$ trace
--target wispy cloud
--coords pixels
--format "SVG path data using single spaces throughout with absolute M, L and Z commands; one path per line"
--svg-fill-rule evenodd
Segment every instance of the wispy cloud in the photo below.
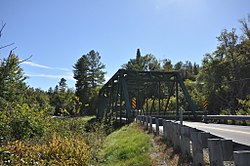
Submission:
M 65 78 L 66 80 L 70 80 L 75 81 L 75 78 L 74 80 L 73 75 L 68 73 L 64 75 L 60 75 L 46 74 L 31 74 L 27 73 L 26 75 L 29 77 L 36 77 L 47 78 L 58 79 Z
M 45 65 L 34 63 L 29 61 L 25 61 L 21 64 L 28 65 L 33 67 L 44 68 L 42 69 L 56 70 L 66 71 L 70 71 L 70 69 L 58 67 L 53 67 Z

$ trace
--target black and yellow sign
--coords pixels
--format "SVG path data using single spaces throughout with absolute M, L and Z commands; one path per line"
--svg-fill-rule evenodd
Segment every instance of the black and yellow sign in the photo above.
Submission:
M 136 98 L 134 96 L 131 101 L 131 105 L 132 109 L 136 109 L 137 103 Z
M 208 105 L 208 101 L 206 100 L 204 101 L 203 102 L 203 108 L 206 109 L 207 109 Z

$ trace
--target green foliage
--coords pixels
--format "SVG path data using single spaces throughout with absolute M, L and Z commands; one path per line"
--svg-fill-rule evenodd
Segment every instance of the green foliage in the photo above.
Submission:
M 20 105 L 15 105 L 13 102 L 11 106 L 13 108 L 10 110 L 1 111 L 0 114 L 0 119 L 2 119 L 0 122 L 0 131 L 3 143 L 4 142 L 8 141 L 6 140 L 29 139 L 35 137 L 42 137 L 46 129 L 47 115 L 46 117 L 45 111 L 41 110 L 34 106 L 32 107 L 26 104 Z
M 62 117 L 52 118 L 46 115 L 44 120 L 38 122 L 40 126 L 44 126 L 40 129 L 43 129 L 42 136 L 33 132 L 31 137 L 29 137 L 29 133 L 30 125 L 22 128 L 25 132 L 27 137 L 23 137 L 22 140 L 18 140 L 14 141 L 11 134 L 8 138 L 0 147 L 0 163 L 6 162 L 11 162 L 12 165 L 81 165 L 87 165 L 98 162 L 98 154 L 100 149 L 103 145 L 104 139 L 106 135 L 102 124 L 93 121 L 95 117 L 82 117 L 68 118 Z M 34 125 L 33 123 L 33 119 L 38 121 L 38 114 L 29 114 L 30 124 Z M 34 127 L 32 125 L 32 130 Z M 36 134 L 35 136 L 32 135 Z
M 55 110 L 53 114 L 56 115 L 78 115 L 80 111 L 81 103 L 73 90 L 67 88 L 66 79 L 62 78 L 59 83 L 54 89 L 54 91 L 51 87 L 48 92 L 49 97 L 51 106 L 53 106 Z
M 236 112 L 236 114 L 243 115 L 250 115 L 250 96 L 249 94 L 245 100 L 239 99 L 238 98 L 239 105 L 240 103 L 240 107 Z
M 245 100 L 250 93 L 249 89 L 250 83 L 249 79 L 250 77 L 250 54 L 249 50 L 250 46 L 249 30 L 248 25 L 250 23 L 243 20 L 241 21 L 243 33 L 244 34 L 240 35 L 236 34 L 236 29 L 232 29 L 231 31 L 225 30 L 222 31 L 221 35 L 217 38 L 219 43 L 217 48 L 214 52 L 210 54 L 206 54 L 203 60 L 203 70 L 199 74 L 197 81 L 198 85 L 196 87 L 199 96 L 206 99 L 208 102 L 208 110 L 210 114 L 221 114 L 220 109 L 225 111 L 229 114 L 236 114 L 236 110 L 238 110 L 241 106 L 237 100 Z M 248 17 L 250 18 L 250 14 Z
M 7 161 L 13 165 L 88 165 L 90 159 L 89 148 L 84 139 L 76 137 L 69 137 L 71 138 L 61 137 L 56 135 L 52 135 L 51 139 L 47 143 L 39 144 L 33 144 L 22 141 L 18 141 L 10 142 L 4 147 L 4 152 L 10 152 L 11 154 L 9 158 L 7 155 L 1 154 L 1 158 L 0 162 L 2 163 Z
M 51 105 L 50 104 L 50 99 L 48 94 L 44 91 L 40 89 L 29 88 L 25 91 L 24 92 L 26 97 L 25 98 L 23 102 L 23 103 L 27 103 L 30 107 L 35 106 L 39 109 L 42 110 L 46 111 L 46 114 L 53 115 L 54 111 L 54 107 Z
M 82 112 L 83 110 L 85 114 L 88 114 L 90 110 L 95 110 L 95 101 L 97 96 L 96 89 L 99 86 L 105 81 L 104 76 L 106 72 L 102 70 L 106 67 L 100 62 L 101 57 L 98 52 L 93 51 L 92 49 L 88 54 L 84 55 L 80 58 L 78 60 L 74 66 L 74 77 L 76 80 L 76 85 L 75 83 L 76 89 L 76 94 L 82 104 Z M 94 114 L 96 113 L 91 113 Z
M 155 102 L 153 98 L 151 98 L 149 99 L 145 102 L 143 106 L 143 110 L 149 110 L 154 114 L 158 113 L 159 109 L 159 100 L 157 99 L 155 99 Z M 175 111 L 176 109 L 176 98 L 173 96 L 171 96 L 168 104 L 167 112 L 171 111 Z M 161 99 L 160 102 L 160 111 L 161 111 L 165 110 L 166 105 L 167 101 L 167 99 Z
M 24 74 L 22 68 L 20 68 L 19 63 L 19 58 L 15 55 L 13 51 L 11 51 L 10 54 L 7 59 L 0 59 L 0 111 L 3 110 L 4 106 L 7 102 L 22 102 L 25 96 L 26 95 L 22 92 L 26 90 L 26 86 L 24 82 L 25 79 Z
M 123 68 L 127 70 L 146 71 L 159 70 L 160 70 L 160 64 L 156 58 L 153 54 L 146 54 L 145 56 L 141 56 L 141 54 L 140 49 L 137 49 L 136 59 L 130 59 L 127 64 L 122 65 L 122 69 Z
M 138 130 L 137 124 L 133 123 L 128 126 L 124 126 L 119 130 L 114 132 L 108 136 L 106 140 L 104 145 L 104 149 L 101 152 L 101 156 L 103 160 L 102 165 L 118 165 L 116 166 L 123 165 L 151 165 L 151 160 L 149 155 L 149 151 L 151 146 L 150 142 L 150 138 L 149 136 L 144 134 L 139 128 Z

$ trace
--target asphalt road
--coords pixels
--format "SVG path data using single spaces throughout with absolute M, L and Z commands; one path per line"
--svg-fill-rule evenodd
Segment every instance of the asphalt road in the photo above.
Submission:
M 214 124 L 210 123 L 208 124 L 196 122 L 183 122 L 184 125 L 187 126 L 198 129 L 203 131 L 208 132 L 216 136 L 226 139 L 230 139 L 234 142 L 249 146 L 250 146 L 250 126 L 229 125 L 223 124 Z
M 208 132 L 213 135 L 226 139 L 231 139 L 233 142 L 238 143 L 244 145 L 250 146 L 250 126 L 229 125 L 223 124 L 215 124 L 209 123 L 209 124 L 197 122 L 188 122 L 184 121 L 183 124 L 184 125 L 190 127 L 195 128 L 202 131 L 207 132 Z M 163 126 L 159 126 L 159 131 L 161 135 L 163 132 Z M 156 126 L 155 124 L 154 124 L 152 124 L 154 131 Z

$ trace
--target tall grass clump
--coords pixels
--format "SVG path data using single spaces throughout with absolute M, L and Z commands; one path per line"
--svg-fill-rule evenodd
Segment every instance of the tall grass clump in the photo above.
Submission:
M 149 135 L 145 135 L 142 130 L 138 127 L 138 124 L 133 123 L 131 124 L 123 127 L 119 130 L 112 133 L 108 136 L 107 137 L 104 143 L 104 147 L 100 153 L 100 156 L 102 160 L 101 165 L 115 165 L 119 166 L 124 165 L 145 165 L 143 166 L 151 165 L 151 161 L 149 153 L 151 145 L 150 141 L 150 137 Z

